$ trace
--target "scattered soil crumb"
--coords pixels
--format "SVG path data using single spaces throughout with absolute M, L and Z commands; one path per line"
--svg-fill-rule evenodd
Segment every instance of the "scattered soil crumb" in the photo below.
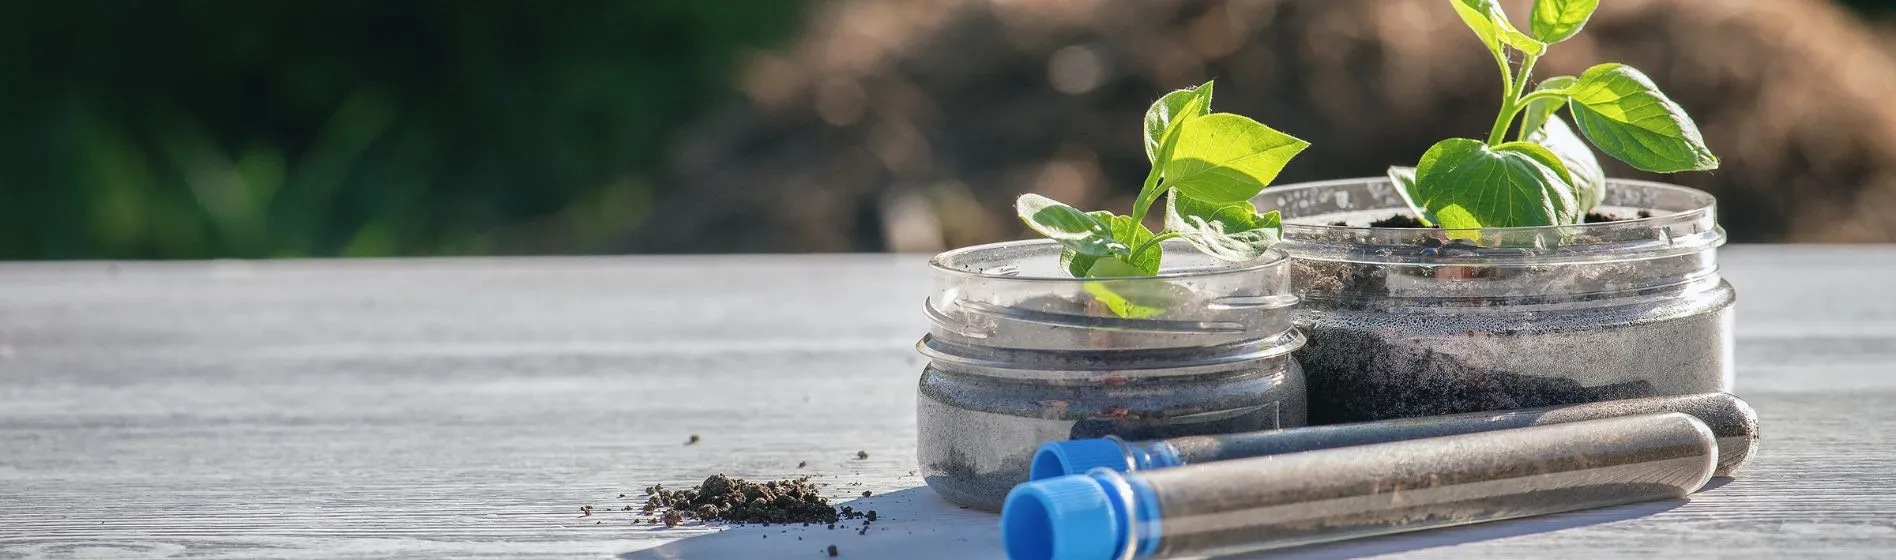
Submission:
M 828 555 L 831 557 L 835 557 L 839 555 L 838 547 L 834 545 L 829 545 L 826 550 Z
M 700 442 L 701 440 L 700 436 L 696 434 L 691 434 L 693 435 L 689 435 L 688 440 L 684 445 L 692 445 Z
M 861 495 L 864 497 L 870 497 L 872 494 L 872 492 L 868 490 L 864 490 Z
M 664 510 L 669 527 L 671 516 L 692 516 L 704 521 L 718 521 L 742 523 L 780 523 L 813 522 L 833 523 L 839 519 L 838 513 L 807 478 L 754 483 L 720 474 L 709 477 L 697 487 L 678 490 L 665 490 L 655 485 L 645 505 L 646 512 Z
M 798 469 L 805 468 L 807 465 L 807 461 L 800 461 L 797 466 L 796 468 L 800 468 Z
M 865 460 L 869 458 L 869 454 L 865 451 L 859 450 L 857 454 L 857 459 L 861 460 Z
M 684 522 L 684 516 L 678 511 L 674 510 L 665 512 L 662 518 L 663 522 L 668 528 L 675 527 Z

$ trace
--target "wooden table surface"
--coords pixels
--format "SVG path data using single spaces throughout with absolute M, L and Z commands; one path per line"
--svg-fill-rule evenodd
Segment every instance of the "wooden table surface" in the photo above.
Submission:
M 0 558 L 256 558 L 436 557 L 817 558 L 833 543 L 845 558 L 979 558 L 999 556 L 997 517 L 941 502 L 914 475 L 914 385 L 922 363 L 911 344 L 926 329 L 920 306 L 928 288 L 924 258 L 913 256 L 729 256 L 440 260 L 0 264 Z M 1725 271 L 1739 292 L 1738 392 L 1760 411 L 1764 433 L 1760 455 L 1740 477 L 1678 502 L 1663 502 L 1295 549 L 1290 557 L 1598 557 L 1602 556 L 1853 557 L 1896 554 L 1896 387 L 1896 247 L 1741 246 L 1724 249 Z M 818 527 L 662 528 L 631 524 L 630 505 L 646 485 L 686 486 L 718 471 L 752 479 L 811 475 L 844 505 L 878 510 L 881 519 L 867 535 Z

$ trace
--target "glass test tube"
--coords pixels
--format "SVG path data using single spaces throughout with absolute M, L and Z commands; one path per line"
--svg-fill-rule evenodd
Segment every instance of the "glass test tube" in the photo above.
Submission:
M 1127 472 L 1250 457 L 1435 437 L 1642 414 L 1678 412 L 1695 416 L 1714 432 L 1720 456 L 1714 476 L 1729 476 L 1753 456 L 1759 434 L 1756 412 L 1743 400 L 1724 392 L 1691 395 L 1651 397 L 1507 411 L 1474 413 L 1323 426 L 1131 442 L 1115 438 L 1070 440 L 1043 444 L 1032 461 L 1030 481 L 1085 472 L 1101 467 Z
M 1025 483 L 1010 492 L 1002 516 L 1002 536 L 1008 556 L 1015 560 L 1096 560 L 1226 554 L 1687 496 L 1711 478 L 1718 449 L 1708 426 L 1681 412 L 1622 417 L 1223 461 L 1124 474 L 1107 469 Z

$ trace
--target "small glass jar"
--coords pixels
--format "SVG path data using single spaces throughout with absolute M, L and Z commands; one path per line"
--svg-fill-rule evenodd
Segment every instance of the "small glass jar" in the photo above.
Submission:
M 1298 355 L 1308 377 L 1312 425 L 1554 405 L 1624 398 L 1730 391 L 1733 383 L 1733 289 L 1718 274 L 1716 251 L 1726 238 L 1716 221 L 1714 197 L 1699 190 L 1650 182 L 1610 180 L 1604 203 L 1594 211 L 1619 220 L 1566 226 L 1456 230 L 1367 227 L 1374 221 L 1411 212 L 1387 179 L 1358 179 L 1273 187 L 1256 199 L 1259 209 L 1283 212 L 1286 240 L 1277 246 L 1293 256 L 1293 280 L 1303 300 L 1295 321 L 1310 342 Z
M 918 457 L 926 483 L 944 498 L 971 507 L 997 511 L 1011 487 L 1028 480 L 1030 460 L 1038 446 L 1049 441 L 1116 435 L 1133 440 L 1249 431 L 1305 425 L 1303 374 L 1290 354 L 1304 343 L 1291 321 L 1296 299 L 1289 291 L 1289 258 L 1276 250 L 1256 261 L 1238 264 L 1217 261 L 1180 242 L 1165 242 L 1165 267 L 1157 277 L 1076 280 L 1065 273 L 1059 261 L 1060 245 L 1047 239 L 976 246 L 940 254 L 931 261 L 935 293 L 925 304 L 933 327 L 917 347 L 930 361 L 920 377 L 918 401 Z

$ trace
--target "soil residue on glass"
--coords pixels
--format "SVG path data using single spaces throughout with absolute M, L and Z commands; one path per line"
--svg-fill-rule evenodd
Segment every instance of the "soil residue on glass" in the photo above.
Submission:
M 1439 226 L 1426 225 L 1416 218 L 1408 214 L 1401 214 L 1370 222 L 1367 227 L 1380 228 L 1439 228 Z M 1582 223 L 1592 224 L 1597 223 L 1607 223 L 1635 219 L 1651 218 L 1653 214 L 1646 210 L 1640 210 L 1634 218 L 1592 212 L 1585 215 Z M 1331 224 L 1337 226 L 1347 226 L 1348 224 L 1339 222 Z

